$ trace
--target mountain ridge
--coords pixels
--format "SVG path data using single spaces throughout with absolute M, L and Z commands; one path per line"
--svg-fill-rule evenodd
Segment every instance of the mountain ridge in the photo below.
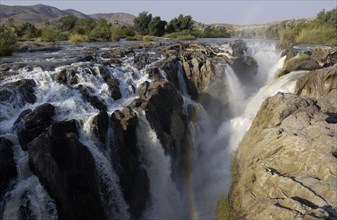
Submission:
M 103 18 L 107 20 L 112 23 L 117 23 L 123 25 L 132 25 L 135 17 L 134 15 L 126 13 L 101 13 L 93 14 L 89 15 L 81 12 L 74 9 L 68 9 L 62 10 L 56 7 L 42 4 L 38 4 L 29 6 L 18 6 L 20 5 L 11 6 L 0 4 L 0 23 L 7 22 L 13 19 L 17 23 L 23 23 L 28 22 L 39 26 L 43 25 L 47 22 L 51 24 L 56 24 L 57 20 L 62 17 L 67 16 L 74 16 L 80 18 L 90 18 L 98 19 Z

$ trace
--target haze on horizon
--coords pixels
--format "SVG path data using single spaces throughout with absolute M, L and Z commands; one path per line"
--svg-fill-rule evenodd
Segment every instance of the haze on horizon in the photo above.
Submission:
M 143 11 L 147 11 L 154 16 L 161 16 L 161 18 L 168 21 L 180 14 L 187 15 L 191 15 L 194 20 L 208 24 L 217 23 L 240 24 L 261 24 L 270 22 L 290 19 L 307 18 L 315 16 L 321 9 L 330 10 L 337 7 L 337 0 L 244 0 L 213 0 L 209 1 L 203 0 L 151 0 L 145 1 L 141 0 L 137 1 L 131 0 L 110 1 L 106 0 L 94 1 L 86 0 L 82 1 L 64 0 L 59 1 L 55 0 L 51 1 L 41 0 L 2 0 L 0 4 L 9 5 L 28 5 L 43 4 L 53 6 L 63 10 L 66 9 L 73 9 L 87 14 L 102 13 L 108 13 L 123 12 L 132 14 L 136 16 Z

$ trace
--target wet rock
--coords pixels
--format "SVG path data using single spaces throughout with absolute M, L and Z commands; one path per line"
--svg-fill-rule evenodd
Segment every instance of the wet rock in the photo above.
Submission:
M 109 71 L 106 67 L 102 66 L 99 67 L 99 72 L 104 81 L 106 82 L 108 86 L 111 93 L 111 97 L 115 100 L 119 100 L 122 96 L 119 86 L 119 82 L 118 79 L 117 79 L 112 76 L 111 75 Z
M 236 74 L 241 82 L 250 82 L 255 79 L 254 78 L 258 71 L 258 65 L 256 61 L 253 57 L 247 56 L 243 56 L 236 58 L 233 63 L 232 66 L 233 69 Z
M 79 141 L 74 128 L 74 122 L 57 122 L 50 126 L 48 131 L 33 140 L 28 146 L 29 162 L 31 170 L 38 176 L 41 183 L 48 191 L 50 195 L 54 200 L 58 211 L 59 219 L 104 219 L 104 212 L 101 206 L 100 195 L 98 187 L 96 168 L 94 159 L 88 148 Z
M 107 133 L 109 125 L 109 117 L 106 111 L 100 111 L 94 118 L 91 127 L 93 132 L 99 140 L 103 143 L 107 142 L 106 141 Z
M 320 98 L 327 96 L 332 90 L 336 90 L 337 88 L 337 64 L 334 65 L 334 66 L 318 70 L 313 71 L 309 73 L 297 80 L 295 89 L 295 93 L 299 95 L 313 97 L 317 99 Z
M 100 100 L 98 96 L 91 94 L 93 93 L 91 89 L 90 88 L 83 85 L 81 85 L 76 88 L 81 92 L 83 98 L 91 104 L 92 106 L 101 111 L 106 111 L 107 109 L 107 108 L 103 100 Z
M 4 101 L 16 103 L 20 106 L 22 106 L 28 103 L 33 103 L 36 101 L 36 97 L 34 93 L 34 87 L 36 87 L 36 84 L 34 80 L 30 79 L 23 79 L 15 82 L 7 83 L 1 86 L 0 91 L 0 101 Z
M 149 179 L 146 170 L 140 163 L 140 153 L 139 146 L 137 143 L 137 137 L 136 130 L 138 123 L 138 118 L 134 111 L 129 106 L 120 111 L 118 110 L 113 113 L 111 117 L 111 120 L 114 132 L 114 142 L 112 147 L 113 151 L 113 156 L 112 160 L 116 169 L 120 179 L 120 183 L 123 187 L 122 188 L 123 193 L 126 200 L 129 205 L 129 211 L 132 217 L 136 219 L 141 218 L 150 197 L 149 192 Z
M 0 199 L 2 200 L 4 195 L 8 188 L 10 184 L 10 181 L 14 180 L 18 177 L 17 176 L 16 164 L 14 160 L 13 149 L 12 150 L 13 145 L 10 141 L 2 137 L 0 137 Z
M 239 57 L 244 56 L 247 51 L 247 46 L 245 42 L 243 40 L 239 39 L 238 40 L 234 40 L 236 41 L 232 44 L 230 44 L 230 46 L 233 52 L 232 55 L 236 57 Z
M 25 150 L 27 150 L 27 145 L 35 138 L 45 131 L 50 126 L 53 121 L 52 117 L 54 116 L 55 107 L 48 103 L 46 103 L 35 108 L 33 111 L 29 109 L 26 110 L 21 113 L 18 118 L 15 122 L 13 128 L 17 135 L 21 146 Z
M 336 182 L 337 178 L 334 173 L 337 169 L 336 158 L 330 153 L 336 149 L 337 137 L 337 129 L 336 124 L 330 124 L 325 120 L 329 115 L 323 113 L 317 104 L 316 100 L 291 94 L 278 93 L 275 96 L 265 99 L 250 128 L 244 137 L 238 148 L 237 161 L 239 171 L 238 178 L 232 189 L 231 196 L 232 204 L 240 204 L 240 207 L 236 206 L 233 216 L 241 214 L 246 219 L 264 219 L 266 215 L 273 219 L 336 219 L 337 194 Z
M 67 70 L 69 69 L 64 69 L 57 75 L 56 79 L 59 83 L 64 84 L 76 84 L 78 83 L 78 79 L 76 75 L 76 73 L 73 69 Z
M 318 63 L 318 62 L 311 58 L 309 55 L 301 53 L 302 54 L 298 54 L 294 57 L 290 58 L 287 60 L 286 59 L 284 66 L 275 74 L 279 77 L 293 71 L 304 70 L 309 70 L 309 71 L 321 68 L 321 67 Z
M 179 60 L 177 56 L 172 55 L 157 64 L 157 66 L 165 72 L 167 76 L 167 79 L 172 82 L 175 86 L 177 88 L 179 88 L 178 71 L 179 73 L 178 64 Z

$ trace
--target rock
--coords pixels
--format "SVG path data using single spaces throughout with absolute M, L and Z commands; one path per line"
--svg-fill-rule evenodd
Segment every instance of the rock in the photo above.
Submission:
M 50 195 L 54 200 L 58 211 L 59 219 L 105 219 L 104 210 L 101 206 L 100 194 L 98 186 L 96 168 L 94 159 L 88 148 L 79 141 L 74 129 L 74 121 L 68 122 L 57 122 L 50 126 L 48 131 L 33 140 L 28 146 L 29 162 L 31 170 L 38 176 L 41 183 L 48 191 Z
M 69 69 L 64 69 L 57 75 L 56 79 L 59 83 L 64 84 L 76 84 L 78 83 L 78 79 L 76 75 L 76 73 L 73 69 L 67 70 Z
M 9 186 L 11 181 L 16 179 L 17 177 L 17 173 L 16 164 L 14 160 L 13 149 L 12 150 L 13 145 L 10 141 L 2 137 L 0 137 L 0 199 L 2 200 L 4 195 L 6 192 Z
M 318 62 L 320 65 L 325 67 L 332 66 L 337 63 L 337 49 L 336 47 L 330 48 L 319 47 L 311 50 L 312 54 L 311 53 L 311 58 Z
M 117 79 L 110 75 L 109 71 L 106 67 L 100 66 L 99 67 L 99 72 L 104 81 L 106 82 L 108 86 L 111 93 L 111 97 L 115 100 L 119 100 L 122 96 L 121 91 L 120 93 L 119 83 L 118 79 Z
M 179 83 L 178 76 L 179 72 L 178 65 L 179 60 L 177 56 L 172 55 L 157 64 L 157 66 L 165 72 L 167 76 L 167 79 L 174 84 L 176 88 L 179 88 Z
M 247 47 L 246 43 L 242 40 L 241 39 L 237 39 L 233 44 L 230 44 L 230 46 L 233 52 L 232 55 L 236 57 L 239 57 L 244 56 L 247 51 Z
M 309 55 L 305 54 L 301 53 L 303 54 L 298 54 L 294 57 L 290 58 L 287 60 L 286 59 L 284 66 L 275 74 L 279 77 L 288 73 L 293 72 L 291 71 L 306 70 L 311 71 L 317 69 L 321 68 L 321 67 L 318 63 L 318 62 L 311 58 Z
M 173 84 L 164 80 L 158 80 L 150 83 L 146 82 L 140 85 L 138 90 L 140 98 L 137 102 L 139 107 L 145 111 L 147 119 L 156 133 L 158 138 L 164 149 L 165 153 L 171 157 L 173 178 L 179 178 L 186 174 L 184 170 L 181 169 L 185 156 L 184 152 L 187 148 L 187 143 L 189 140 L 186 117 L 183 112 L 183 100 L 180 94 Z
M 103 100 L 99 100 L 101 99 L 95 95 L 92 94 L 93 92 L 91 88 L 89 87 L 83 86 L 85 85 L 81 85 L 76 88 L 81 92 L 83 99 L 90 103 L 92 106 L 101 111 L 106 111 L 107 109 L 107 108 Z
M 109 117 L 106 111 L 100 111 L 94 118 L 91 127 L 93 132 L 99 140 L 103 143 L 107 142 L 106 141 L 107 133 L 109 125 Z
M 233 69 L 236 74 L 241 82 L 250 82 L 255 79 L 254 78 L 258 71 L 258 65 L 256 61 L 253 57 L 247 56 L 242 56 L 235 59 L 234 60 L 232 66 Z
M 45 131 L 50 126 L 53 121 L 52 117 L 54 116 L 55 107 L 48 103 L 35 107 L 34 111 L 28 109 L 24 111 L 20 114 L 18 118 L 15 122 L 13 128 L 17 135 L 22 149 L 27 150 L 27 145 L 35 138 Z
M 199 57 L 201 58 L 192 58 L 191 60 L 185 61 L 183 63 L 183 67 L 185 75 L 187 79 L 187 88 L 188 92 L 193 100 L 198 100 L 201 96 L 204 90 L 208 85 L 210 81 L 211 75 L 213 74 L 214 66 L 210 59 L 203 57 Z
M 336 174 L 337 168 L 336 158 L 331 154 L 336 150 L 337 136 L 337 124 L 329 124 L 326 120 L 329 116 L 321 111 L 315 100 L 307 97 L 300 97 L 296 95 L 279 93 L 274 96 L 266 99 L 263 103 L 252 124 L 239 146 L 237 156 L 237 162 L 239 170 L 238 178 L 232 187 L 230 202 L 236 206 L 233 216 L 244 216 L 244 219 L 263 219 L 267 216 L 271 219 L 332 219 L 337 218 L 336 212 L 337 202 Z
M 34 93 L 34 87 L 36 87 L 36 84 L 34 80 L 30 79 L 23 79 L 15 82 L 7 83 L 1 86 L 0 91 L 0 101 L 5 101 L 9 102 L 18 103 L 19 106 L 22 106 L 28 103 L 33 103 L 36 101 L 36 97 Z
M 337 64 L 334 65 L 334 66 L 326 68 L 319 70 L 313 71 L 305 75 L 296 81 L 295 94 L 312 97 L 317 98 L 315 99 L 321 98 L 328 95 L 332 90 L 337 89 Z
M 140 219 L 145 209 L 150 197 L 149 190 L 149 179 L 146 170 L 140 163 L 140 151 L 137 142 L 137 137 L 136 130 L 138 123 L 138 118 L 134 111 L 129 106 L 121 111 L 117 110 L 111 115 L 111 120 L 114 132 L 114 140 L 112 148 L 113 150 L 112 161 L 120 179 L 120 184 L 121 184 L 124 197 L 129 205 L 129 211 L 132 217 L 136 219 Z

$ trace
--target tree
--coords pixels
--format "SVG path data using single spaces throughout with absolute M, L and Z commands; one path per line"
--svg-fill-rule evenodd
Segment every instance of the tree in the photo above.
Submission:
M 81 18 L 76 21 L 74 29 L 76 33 L 83 35 L 88 35 L 95 27 L 95 20 L 91 18 Z
M 63 16 L 65 17 L 61 17 L 58 21 L 57 26 L 59 30 L 64 31 L 68 31 L 72 30 L 75 26 L 78 19 L 77 17 L 73 16 Z
M 167 27 L 167 32 L 178 32 L 186 30 L 192 30 L 193 28 L 193 21 L 191 16 L 184 16 L 180 14 L 178 17 L 174 18 L 170 21 L 168 26 Z
M 149 33 L 149 29 L 148 28 L 150 23 L 152 19 L 152 14 L 148 14 L 148 12 L 144 11 L 143 10 L 134 20 L 134 27 L 136 31 L 137 32 L 142 35 L 145 35 Z
M 10 27 L 7 27 L 3 25 L 0 25 L 0 56 L 4 56 L 9 55 L 15 50 L 17 45 L 16 46 L 17 41 L 15 33 L 12 31 Z
M 90 33 L 90 37 L 93 38 L 103 40 L 110 40 L 111 38 L 111 24 L 110 24 L 104 19 L 99 19 L 96 23 L 94 28 Z
M 165 27 L 167 23 L 166 21 L 162 21 L 160 17 L 156 16 L 158 17 L 154 17 L 150 22 L 148 26 L 149 34 L 155 36 L 161 36 L 165 34 Z
M 29 40 L 33 38 L 41 36 L 41 30 L 37 29 L 33 24 L 26 22 L 17 28 L 17 33 L 18 37 L 19 37 L 24 40 Z

